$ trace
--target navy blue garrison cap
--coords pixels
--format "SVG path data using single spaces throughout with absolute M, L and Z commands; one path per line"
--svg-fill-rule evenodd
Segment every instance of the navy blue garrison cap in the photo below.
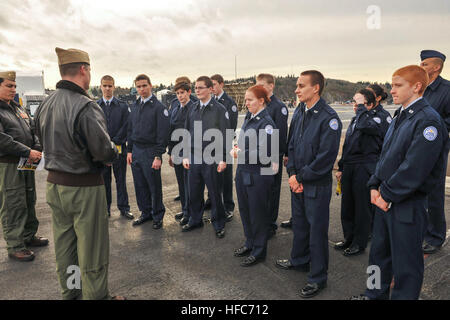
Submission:
M 446 60 L 446 56 L 443 54 L 437 51 L 433 50 L 423 50 L 420 55 L 421 57 L 421 61 L 422 61 L 429 58 L 439 58 L 443 60 L 444 61 Z

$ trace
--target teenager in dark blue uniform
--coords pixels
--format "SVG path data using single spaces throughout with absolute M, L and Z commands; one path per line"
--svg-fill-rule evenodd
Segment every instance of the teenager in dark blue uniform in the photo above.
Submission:
M 188 84 L 189 88 L 191 88 L 191 82 L 189 78 L 185 76 L 180 76 L 182 77 L 178 77 L 175 81 L 175 86 L 179 83 L 184 83 Z M 169 113 L 173 112 L 172 111 L 175 107 L 179 106 L 180 103 L 178 98 L 174 98 L 170 103 L 169 109 Z M 194 102 L 198 101 L 197 97 L 196 97 L 193 95 L 191 93 L 189 97 L 190 101 Z
M 206 183 L 211 199 L 212 208 L 211 215 L 211 221 L 215 230 L 217 238 L 223 238 L 225 235 L 225 212 L 219 186 L 220 174 L 225 170 L 226 166 L 227 151 L 232 148 L 227 148 L 226 131 L 229 126 L 229 115 L 224 106 L 212 98 L 212 82 L 209 77 L 203 76 L 198 78 L 195 84 L 195 88 L 196 94 L 199 99 L 192 107 L 191 112 L 187 115 L 185 127 L 189 132 L 191 139 L 189 148 L 184 148 L 183 164 L 184 168 L 188 170 L 189 192 L 189 202 L 190 218 L 188 224 L 183 226 L 182 231 L 186 232 L 203 226 L 204 198 L 204 188 Z M 212 129 L 218 130 L 223 143 L 217 147 L 218 137 L 213 136 L 212 143 L 208 138 L 204 136 L 206 132 L 212 133 Z M 211 151 L 210 156 L 208 153 L 208 146 L 213 143 L 217 146 L 216 149 Z
M 376 84 L 370 84 L 367 88 L 374 92 L 376 101 L 376 106 L 369 111 L 378 119 L 382 122 L 380 123 L 383 134 L 383 140 L 386 133 L 392 120 L 391 114 L 386 110 L 384 108 L 381 103 L 383 101 L 389 96 L 380 85 Z
M 170 118 L 170 127 L 168 151 L 169 157 L 170 155 L 169 162 L 170 166 L 174 167 L 178 185 L 182 210 L 181 212 L 175 215 L 176 220 L 181 218 L 180 225 L 185 225 L 189 220 L 189 210 L 187 170 L 183 168 L 182 161 L 182 156 L 181 152 L 176 152 L 176 154 L 172 154 L 173 147 L 182 142 L 182 137 L 171 137 L 175 130 L 180 129 L 184 129 L 187 116 L 191 110 L 193 103 L 190 99 L 191 91 L 190 84 L 185 82 L 179 82 L 175 85 L 174 90 L 177 95 L 178 104 L 171 109 Z
M 223 90 L 224 86 L 224 80 L 222 76 L 218 74 L 216 74 L 211 77 L 213 84 L 213 94 L 215 99 L 220 103 L 225 106 L 229 115 L 230 119 L 230 127 L 227 129 L 232 129 L 234 133 L 237 127 L 238 117 L 238 109 L 236 104 L 234 100 Z M 233 164 L 228 162 L 227 167 L 223 173 L 223 178 L 221 188 L 223 199 L 224 206 L 227 218 L 226 221 L 231 221 L 233 217 L 233 213 L 235 206 L 233 198 Z
M 269 209 L 270 195 L 274 179 L 273 174 L 278 171 L 278 163 L 274 164 L 276 170 L 271 171 L 271 135 L 276 128 L 275 124 L 264 108 L 269 101 L 266 88 L 260 86 L 253 86 L 246 91 L 245 102 L 249 111 L 240 132 L 238 144 L 232 151 L 233 157 L 238 159 L 238 165 L 236 173 L 236 188 L 240 214 L 246 240 L 245 244 L 234 252 L 235 257 L 249 256 L 242 261 L 241 266 L 251 266 L 265 259 L 267 250 L 268 233 L 271 223 L 271 213 Z M 279 158 L 277 153 L 275 159 Z
M 102 109 L 105 115 L 107 126 L 109 136 L 119 149 L 119 157 L 113 162 L 112 167 L 116 183 L 117 193 L 117 205 L 121 215 L 129 219 L 135 218 L 130 212 L 126 182 L 126 176 L 127 164 L 126 160 L 127 154 L 126 143 L 129 112 L 127 104 L 113 96 L 115 87 L 113 78 L 107 75 L 101 78 L 101 87 L 103 98 L 97 101 L 98 104 Z M 112 199 L 111 192 L 111 179 L 112 181 L 111 167 L 107 166 L 104 170 L 103 175 L 106 191 L 108 211 L 108 215 L 110 215 L 110 211 Z
M 374 172 L 382 147 L 384 133 L 382 129 L 382 121 L 378 114 L 371 112 L 374 107 L 376 102 L 374 92 L 368 89 L 362 89 L 355 94 L 354 99 L 355 103 L 354 108 L 356 116 L 352 118 L 351 122 L 347 130 L 341 158 L 338 164 L 339 168 L 336 174 L 337 181 L 341 181 L 342 190 L 341 211 L 341 220 L 344 236 L 344 241 L 340 242 L 335 245 L 335 249 L 343 251 L 344 256 L 353 256 L 363 253 L 367 245 L 371 228 L 372 206 L 370 200 L 370 191 L 366 185 L 370 177 Z
M 374 174 L 368 182 L 371 192 L 371 201 L 378 207 L 375 214 L 369 264 L 381 268 L 381 285 L 379 289 L 368 287 L 361 299 L 418 299 L 423 281 L 424 265 L 422 243 L 426 228 L 426 193 L 438 180 L 443 169 L 441 159 L 448 137 L 445 123 L 422 96 L 428 82 L 428 77 L 425 71 L 417 66 L 407 66 L 394 72 L 391 93 L 394 99 L 394 103 L 403 105 L 396 112 L 385 138 L 381 155 Z M 395 283 L 390 298 L 390 288 L 393 277 Z
M 427 72 L 430 82 L 425 91 L 423 96 L 439 114 L 446 124 L 448 132 L 450 132 L 450 81 L 443 79 L 440 75 L 446 58 L 444 54 L 433 50 L 425 50 L 421 52 L 421 65 Z M 429 218 L 427 232 L 425 236 L 425 241 L 423 247 L 424 253 L 431 254 L 440 249 L 445 240 L 447 228 L 446 223 L 444 206 L 445 200 L 445 187 L 446 173 L 445 170 L 437 183 L 435 187 L 431 189 L 428 195 L 428 208 Z M 447 146 L 447 152 L 442 160 L 444 168 L 447 168 L 448 154 L 448 149 L 450 146 Z
M 304 271 L 310 270 L 307 285 L 301 290 L 300 295 L 305 299 L 316 295 L 327 285 L 328 255 L 329 204 L 331 199 L 332 177 L 332 169 L 338 153 L 342 126 L 341 122 L 337 114 L 320 96 L 323 90 L 325 81 L 323 76 L 320 72 L 313 70 L 303 72 L 297 82 L 296 93 L 300 101 L 305 103 L 306 107 L 302 109 L 289 144 L 289 156 L 287 168 L 290 177 L 289 182 L 292 193 L 292 211 L 294 239 L 290 259 L 276 261 L 277 267 L 284 269 L 298 269 Z
M 132 170 L 138 206 L 141 212 L 141 216 L 133 222 L 134 226 L 139 225 L 149 220 L 153 220 L 153 229 L 159 229 L 162 227 L 165 208 L 162 199 L 161 169 L 162 161 L 162 156 L 166 151 L 168 142 L 170 121 L 168 111 L 163 104 L 158 101 L 156 97 L 152 94 L 152 86 L 149 77 L 145 75 L 138 75 L 135 81 L 136 88 L 140 97 L 132 108 L 129 120 L 128 135 L 128 151 L 127 162 L 132 166 Z
M 294 111 L 290 124 L 288 133 L 287 144 L 288 146 L 292 137 L 295 126 L 295 124 L 301 112 L 301 109 L 303 106 L 302 102 L 301 104 L 300 102 Z M 289 220 L 281 222 L 280 225 L 283 228 L 291 228 L 292 226 L 292 216 Z M 285 154 L 283 158 L 283 162 L 284 166 L 287 166 L 288 160 L 288 147 Z
M 266 110 L 271 117 L 279 131 L 279 164 L 278 173 L 276 174 L 270 204 L 270 210 L 272 213 L 272 227 L 270 230 L 269 238 L 275 234 L 277 229 L 277 222 L 278 217 L 281 186 L 283 166 L 282 165 L 283 156 L 286 152 L 287 148 L 287 133 L 288 109 L 273 93 L 275 85 L 275 78 L 270 74 L 259 74 L 256 78 L 256 84 L 264 86 L 268 92 L 270 100 L 270 103 L 266 106 Z

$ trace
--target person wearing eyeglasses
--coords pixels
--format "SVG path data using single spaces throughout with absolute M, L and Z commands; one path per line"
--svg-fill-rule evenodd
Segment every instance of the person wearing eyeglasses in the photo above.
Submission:
M 189 203 L 190 215 L 189 222 L 181 228 L 183 232 L 187 232 L 203 226 L 204 200 L 204 190 L 206 184 L 211 200 L 211 219 L 217 238 L 223 238 L 225 235 L 225 224 L 226 218 L 225 211 L 220 191 L 220 176 L 226 168 L 227 150 L 231 149 L 226 146 L 232 143 L 226 139 L 226 131 L 229 126 L 229 115 L 225 107 L 216 100 L 211 97 L 213 84 L 210 78 L 206 76 L 200 76 L 195 83 L 195 91 L 199 100 L 192 106 L 192 110 L 187 116 L 185 125 L 185 129 L 190 132 L 191 142 L 190 148 L 184 149 L 183 160 L 183 167 L 188 170 L 189 192 Z M 205 135 L 214 131 L 218 134 L 212 137 L 213 142 Z M 212 143 L 218 147 L 211 150 L 207 147 Z

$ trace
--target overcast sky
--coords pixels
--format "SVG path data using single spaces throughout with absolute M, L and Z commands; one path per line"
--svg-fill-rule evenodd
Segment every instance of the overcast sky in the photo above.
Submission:
M 153 84 L 171 84 L 177 76 L 188 75 L 193 81 L 197 76 L 219 73 L 229 80 L 235 78 L 235 56 L 237 56 L 237 77 L 245 77 L 268 71 L 276 75 L 298 74 L 305 69 L 319 69 L 328 78 L 349 80 L 390 81 L 392 73 L 399 67 L 420 62 L 419 54 L 422 49 L 437 49 L 450 57 L 450 0 L 337 0 L 333 1 L 281 0 L 148 0 L 144 1 L 130 0 L 0 0 L 0 70 L 44 71 L 46 87 L 54 88 L 59 77 L 55 47 L 83 49 L 90 54 L 92 69 L 92 85 L 98 85 L 102 75 L 109 74 L 116 78 L 116 85 L 129 87 L 137 73 L 149 74 Z M 369 5 L 377 5 L 381 11 L 380 29 L 368 29 L 367 22 L 374 26 L 376 13 L 366 13 Z M 450 79 L 450 65 L 448 61 L 442 76 Z

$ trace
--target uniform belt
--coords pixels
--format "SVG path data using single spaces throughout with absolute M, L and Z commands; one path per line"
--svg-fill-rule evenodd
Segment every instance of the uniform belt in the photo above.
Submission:
M 19 157 L 15 156 L 8 155 L 0 157 L 0 163 L 18 163 L 19 161 Z
M 104 185 L 104 181 L 101 173 L 74 174 L 70 173 L 55 171 L 49 171 L 47 181 L 54 184 L 72 187 L 80 187 L 97 186 Z

